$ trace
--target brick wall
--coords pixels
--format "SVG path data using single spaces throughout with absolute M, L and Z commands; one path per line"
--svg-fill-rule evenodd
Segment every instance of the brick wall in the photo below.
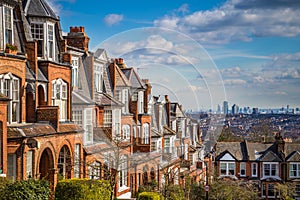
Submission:
M 44 121 L 49 121 L 53 127 L 57 130 L 59 130 L 59 107 L 57 106 L 39 106 L 41 107 L 37 108 L 37 122 Z

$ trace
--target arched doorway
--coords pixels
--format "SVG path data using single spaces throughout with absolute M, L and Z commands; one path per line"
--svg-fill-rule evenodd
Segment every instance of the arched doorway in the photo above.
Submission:
M 149 184 L 148 183 L 148 166 L 147 165 L 143 167 L 143 185 Z
M 156 180 L 155 179 L 155 171 L 153 167 L 152 166 L 150 173 L 151 182 L 152 181 Z
M 53 155 L 50 149 L 48 148 L 46 148 L 43 152 L 40 159 L 39 165 L 39 169 L 40 179 L 44 179 L 43 178 L 51 182 L 52 184 L 54 181 L 54 164 Z
M 59 155 L 58 162 L 58 178 L 59 180 L 63 179 L 67 179 L 71 178 L 71 168 L 72 170 L 71 156 L 69 148 L 65 145 L 61 148 Z
M 46 105 L 45 97 L 45 93 L 44 89 L 42 85 L 39 85 L 38 88 L 38 103 L 39 107 L 41 105 Z
M 35 96 L 35 91 L 34 87 L 31 83 L 27 83 L 26 90 L 26 121 L 29 122 L 35 122 L 35 99 L 34 94 Z

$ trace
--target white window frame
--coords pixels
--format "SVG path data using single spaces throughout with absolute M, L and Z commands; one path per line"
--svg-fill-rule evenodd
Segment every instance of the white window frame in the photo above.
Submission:
M 138 94 L 138 114 L 144 114 L 144 92 L 143 91 L 139 91 Z
M 258 177 L 258 164 L 256 163 L 252 163 L 251 166 L 252 177 Z
M 18 123 L 20 120 L 20 79 L 9 72 L 10 73 L 4 74 L 0 74 L 0 92 L 5 95 L 10 99 L 13 99 L 8 103 L 7 114 L 8 112 L 7 121 L 9 123 Z
M 46 54 L 48 59 L 51 60 L 55 60 L 55 28 L 54 23 L 47 22 L 46 25 L 46 41 L 45 39 L 46 45 L 45 44 L 46 50 L 47 53 Z M 52 27 L 52 37 L 51 39 L 50 34 L 51 30 L 50 27 Z M 50 42 L 52 45 L 52 49 L 50 49 Z
M 278 177 L 279 173 L 279 166 L 278 162 L 264 162 L 263 165 L 263 177 Z M 270 175 L 266 175 L 266 170 L 270 170 Z M 275 165 L 275 174 L 272 174 L 272 172 Z
M 95 72 L 94 70 L 95 78 L 95 87 L 97 92 L 102 92 L 103 90 L 103 66 L 99 65 L 100 64 L 95 64 Z
M 33 167 L 34 151 L 32 150 L 30 150 L 26 152 L 26 177 L 29 178 L 33 178 Z
M 129 94 L 128 89 L 123 89 L 122 92 L 122 102 L 124 105 L 124 107 L 122 107 L 122 113 L 128 114 L 127 113 L 129 112 Z
M 81 148 L 81 144 L 75 144 L 74 151 L 74 177 L 76 178 L 80 178 L 80 164 L 81 160 L 80 162 L 81 158 L 80 160 Z
M 59 78 L 52 81 L 52 105 L 55 106 L 59 106 L 60 110 L 60 121 L 64 121 L 67 120 L 68 106 L 68 86 L 66 82 L 65 82 L 60 78 Z
M 12 44 L 14 43 L 14 33 L 13 16 L 13 8 L 7 5 L 2 5 L 0 8 L 1 8 L 1 12 L 0 13 L 2 14 L 1 19 L 2 17 L 2 28 L 3 28 L 2 32 L 3 38 L 1 40 L 2 45 L 0 46 L 4 49 L 5 49 L 7 43 Z M 6 9 L 8 9 L 10 16 L 9 15 L 10 19 L 7 23 L 6 20 Z M 10 31 L 10 38 L 7 37 L 6 30 L 9 29 Z M 8 28 L 6 27 L 9 23 L 11 27 Z
M 171 151 L 171 138 L 165 138 L 164 141 L 164 152 L 166 153 L 170 153 Z
M 113 110 L 112 115 L 112 122 L 113 126 L 112 128 L 113 134 L 113 138 L 117 136 L 120 136 L 121 126 L 121 109 L 120 109 L 117 108 Z
M 128 188 L 127 185 L 128 187 L 128 160 L 126 156 L 122 156 L 120 160 L 120 163 L 118 167 L 119 168 L 118 172 L 119 171 L 118 175 L 119 179 L 118 184 L 119 182 L 119 191 L 121 191 Z
M 150 128 L 149 123 L 144 123 L 143 126 L 143 133 L 144 137 L 143 140 L 143 144 L 149 144 L 150 142 Z
M 246 175 L 246 163 L 245 162 L 241 162 L 240 165 L 240 175 L 241 177 L 245 177 Z
M 72 86 L 78 87 L 78 83 L 79 79 L 78 77 L 79 61 L 79 57 L 73 56 L 72 57 Z
M 86 108 L 84 109 L 83 122 L 83 126 L 85 131 L 84 138 L 84 144 L 89 144 L 93 143 L 93 122 L 92 124 L 93 120 L 93 109 L 91 108 Z
M 83 126 L 83 111 L 81 110 L 72 110 L 72 120 L 75 124 L 79 124 L 79 125 Z
M 234 162 L 220 161 L 220 176 L 235 176 L 236 172 L 236 163 Z M 222 174 L 221 170 L 222 172 L 222 164 L 226 166 L 225 167 L 223 170 L 227 171 L 224 173 L 226 174 Z M 232 174 L 230 174 L 230 170 L 232 170 L 231 168 L 233 164 L 233 169 L 234 173 Z
M 104 117 L 103 126 L 109 128 L 113 127 L 112 126 L 113 121 L 112 118 L 113 118 L 112 115 L 112 110 L 104 110 Z
M 97 161 L 94 161 L 89 167 L 89 179 L 94 179 L 96 180 L 101 179 L 101 163 Z
M 130 125 L 126 124 L 122 125 L 122 136 L 123 140 L 128 141 L 130 140 Z
M 43 57 L 45 52 L 44 53 L 45 49 L 44 51 L 45 45 L 44 43 L 45 39 L 45 32 L 44 23 L 38 22 L 32 22 L 31 25 L 32 36 L 34 40 L 36 40 L 38 44 L 37 45 L 43 45 L 40 48 L 41 48 L 41 52 L 40 53 L 42 54 L 39 54 L 39 46 L 38 47 L 38 56 L 39 58 Z
M 290 178 L 299 178 L 300 176 L 300 163 L 298 162 L 291 162 L 289 165 L 289 170 Z M 292 175 L 292 173 L 293 172 L 297 175 Z M 294 170 L 293 168 L 292 170 L 292 166 L 295 166 Z

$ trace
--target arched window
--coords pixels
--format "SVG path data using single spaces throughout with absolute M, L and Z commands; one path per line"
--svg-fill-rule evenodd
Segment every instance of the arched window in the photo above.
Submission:
M 6 73 L 8 74 L 0 74 L 0 93 L 4 94 L 5 95 L 10 99 L 12 99 L 13 100 L 9 102 L 7 112 L 7 119 L 8 123 L 10 123 L 19 122 L 20 118 L 20 100 L 19 96 L 20 92 L 19 78 L 18 78 L 10 73 Z
M 147 165 L 143 167 L 143 185 L 146 185 L 148 182 L 148 166 Z
M 71 168 L 72 170 L 71 158 L 69 149 L 66 145 L 62 147 L 60 153 L 59 152 L 58 164 L 58 168 L 59 178 L 62 179 L 71 178 Z
M 148 123 L 144 123 L 143 126 L 144 140 L 144 144 L 149 144 L 150 140 L 149 123 L 148 125 Z
M 130 126 L 126 124 L 127 125 L 123 125 L 122 128 L 122 136 L 123 140 L 130 140 Z
M 55 106 L 59 106 L 60 108 L 60 120 L 64 120 L 63 121 L 67 119 L 67 108 L 68 92 L 67 83 L 65 82 L 61 79 L 57 79 L 52 81 L 52 105 Z
M 128 186 L 127 180 L 128 178 L 128 160 L 126 156 L 122 156 L 120 160 L 119 169 L 119 190 L 121 190 Z
M 101 179 L 101 163 L 96 161 L 94 162 L 93 163 L 93 164 L 89 166 L 89 178 L 92 179 Z

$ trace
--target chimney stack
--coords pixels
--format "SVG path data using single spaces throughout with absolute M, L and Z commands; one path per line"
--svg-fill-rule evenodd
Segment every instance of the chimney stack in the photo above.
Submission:
M 65 36 L 66 41 L 67 39 L 67 45 L 81 49 L 85 51 L 88 51 L 89 49 L 89 42 L 90 38 L 86 35 L 85 30 L 83 26 L 77 27 L 78 26 L 74 27 L 70 27 L 70 31 L 67 36 Z

